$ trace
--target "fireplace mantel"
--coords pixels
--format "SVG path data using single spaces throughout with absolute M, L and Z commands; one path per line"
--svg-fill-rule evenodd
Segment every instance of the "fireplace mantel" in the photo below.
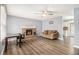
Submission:
M 30 26 L 26 25 L 28 26 L 23 26 L 20 28 L 37 28 L 35 26 L 29 25 Z

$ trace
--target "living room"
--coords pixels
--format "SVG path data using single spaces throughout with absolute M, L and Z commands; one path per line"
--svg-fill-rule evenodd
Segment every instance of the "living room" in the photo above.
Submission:
M 78 31 L 78 24 L 79 24 L 77 19 L 75 18 L 78 18 L 79 10 L 79 5 L 69 4 L 43 4 L 45 5 L 41 4 L 22 4 L 24 5 L 18 4 L 19 5 L 15 4 L 1 4 L 0 7 L 1 7 L 0 11 L 1 15 L 0 18 L 1 16 L 1 25 L 0 23 L 1 27 L 0 26 L 1 30 L 1 35 L 0 33 L 1 39 L 0 38 L 1 43 L 0 45 L 2 45 L 1 54 L 8 55 L 64 55 L 62 54 L 67 55 L 72 55 L 79 54 L 79 50 L 77 49 L 79 45 L 78 42 L 79 42 L 78 38 L 79 36 L 77 34 L 79 34 Z M 10 37 L 10 36 L 15 35 L 19 34 L 18 33 L 24 34 L 25 38 L 22 40 L 25 42 L 21 43 L 21 48 L 17 46 L 16 45 L 16 38 Z M 4 38 L 8 37 L 9 35 L 8 45 L 7 50 L 7 52 L 4 52 L 5 48 L 5 44 L 2 43 L 6 43 L 5 41 L 6 39 Z M 75 36 L 74 32 L 74 27 L 77 30 L 75 30 L 76 32 L 77 33 Z M 67 27 L 72 23 L 73 23 L 72 27 Z M 76 38 L 74 41 L 74 36 Z M 74 16 L 74 12 L 75 10 L 75 14 Z M 76 43 L 71 42 L 73 41 Z M 69 21 L 74 21 L 72 22 Z M 72 28 L 73 30 L 71 30 Z M 75 50 L 74 48 L 75 46 Z M 75 19 L 77 20 L 74 20 Z

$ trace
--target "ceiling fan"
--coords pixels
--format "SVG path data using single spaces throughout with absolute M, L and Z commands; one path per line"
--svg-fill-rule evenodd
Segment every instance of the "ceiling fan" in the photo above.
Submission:
M 52 16 L 56 14 L 57 12 L 46 9 L 44 9 L 42 10 L 34 13 L 32 14 L 37 14 L 42 16 L 43 17 L 48 16 Z

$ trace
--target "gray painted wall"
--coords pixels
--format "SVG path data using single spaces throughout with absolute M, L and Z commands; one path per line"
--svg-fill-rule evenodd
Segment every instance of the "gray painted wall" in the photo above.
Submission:
M 75 8 L 74 11 L 74 17 L 75 21 L 74 19 L 75 25 L 75 37 L 74 42 L 75 40 L 75 46 L 79 46 L 79 8 Z
M 7 21 L 7 32 L 8 36 L 10 34 L 15 34 L 21 32 L 21 27 L 27 25 L 32 25 L 36 27 L 37 29 L 37 33 L 40 37 L 41 36 L 43 31 L 46 30 L 56 30 L 60 33 L 60 37 L 63 38 L 63 28 L 62 24 L 63 20 L 62 22 L 62 17 L 60 17 L 62 16 L 51 19 L 42 21 L 31 19 L 30 19 L 26 18 L 28 19 L 14 16 L 9 16 L 8 14 Z M 49 21 L 53 21 L 54 23 L 53 24 L 49 24 Z
M 25 26 L 30 25 L 35 26 L 37 29 L 37 34 L 40 36 L 42 32 L 42 21 L 36 20 L 25 18 L 18 17 L 14 16 L 9 16 L 8 14 L 7 21 L 7 35 L 12 34 L 20 33 L 21 31 L 22 26 L 23 26 L 27 25 Z
M 60 33 L 60 37 L 63 38 L 63 23 L 62 25 L 63 21 L 61 16 L 47 20 L 43 21 L 42 28 L 42 32 L 45 30 L 56 30 Z M 50 21 L 53 21 L 53 24 L 49 24 Z

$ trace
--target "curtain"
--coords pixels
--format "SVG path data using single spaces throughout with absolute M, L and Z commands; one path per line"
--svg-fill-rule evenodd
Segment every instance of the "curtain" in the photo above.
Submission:
M 1 13 L 0 18 L 1 16 L 0 21 L 1 19 L 0 23 L 1 21 L 0 26 L 0 36 L 1 40 L 0 38 L 1 42 L 6 36 L 6 10 L 5 5 L 1 5 Z

